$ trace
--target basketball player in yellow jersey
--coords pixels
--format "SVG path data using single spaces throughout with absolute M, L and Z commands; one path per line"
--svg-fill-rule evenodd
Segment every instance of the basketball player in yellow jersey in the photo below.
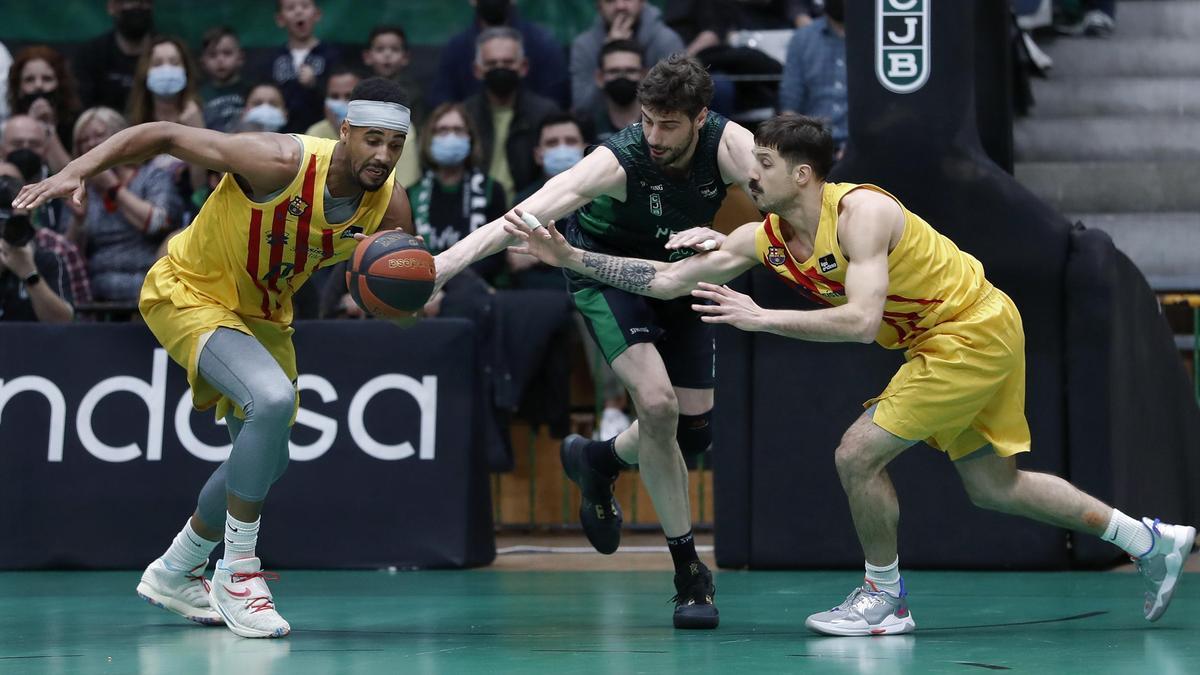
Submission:
M 846 636 L 908 633 L 915 629 L 897 562 L 898 502 L 885 466 L 919 439 L 949 454 L 974 504 L 1101 536 L 1132 555 L 1146 581 L 1145 617 L 1154 622 L 1166 609 L 1196 536 L 1196 528 L 1130 518 L 1053 475 L 1017 470 L 1014 455 L 1030 451 L 1030 436 L 1024 415 L 1024 338 L 1020 315 L 1010 298 L 987 281 L 981 264 L 879 187 L 825 182 L 833 157 L 833 139 L 818 120 L 788 114 L 765 122 L 756 133 L 750 188 L 758 208 L 771 213 L 764 222 L 741 225 L 714 251 L 671 264 L 603 255 L 572 248 L 552 226 L 531 228 L 512 216 L 506 230 L 526 241 L 522 248 L 540 259 L 633 292 L 663 299 L 690 294 L 713 303 L 692 305 L 707 321 L 804 340 L 874 342 L 891 349 L 905 349 L 906 362 L 881 394 L 866 403 L 867 411 L 847 430 L 835 452 L 835 461 L 866 559 L 866 579 L 838 607 L 809 616 L 805 624 L 815 632 Z M 789 284 L 828 308 L 806 311 L 767 310 L 756 305 L 750 297 L 720 285 L 759 263 L 768 267 Z
M 203 487 L 196 510 L 166 552 L 146 569 L 136 590 L 145 600 L 202 624 L 224 624 L 243 637 L 282 637 L 291 627 L 277 612 L 259 560 L 255 555 L 260 513 L 269 487 L 283 472 L 288 460 L 288 438 L 297 403 L 295 355 L 291 340 L 292 294 L 316 270 L 349 258 L 357 244 L 355 236 L 397 227 L 412 232 L 411 212 L 404 188 L 394 186 L 394 168 L 402 152 L 411 119 L 401 88 L 390 80 L 370 78 L 354 88 L 338 141 L 269 133 L 231 135 L 163 122 L 144 124 L 121 131 L 50 178 L 23 190 L 15 202 L 32 208 L 52 198 L 72 196 L 77 203 L 84 197 L 84 181 L 107 168 L 164 153 L 226 174 L 191 225 L 169 243 L 169 253 L 151 268 L 142 291 L 139 307 L 149 327 L 175 361 L 187 369 L 196 408 L 217 407 L 218 418 L 225 417 L 233 440 L 232 451 Z M 210 586 L 205 577 L 209 555 L 223 534 L 226 547 Z

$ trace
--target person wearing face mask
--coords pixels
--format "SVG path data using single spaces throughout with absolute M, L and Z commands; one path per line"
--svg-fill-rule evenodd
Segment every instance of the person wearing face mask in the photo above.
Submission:
M 572 105 L 575 110 L 592 110 L 602 103 L 602 94 L 595 78 L 595 71 L 602 48 L 606 43 L 616 40 L 632 40 L 639 45 L 645 64 L 652 65 L 672 54 L 684 51 L 685 45 L 679 35 L 664 23 L 660 9 L 644 0 L 596 0 L 597 16 L 591 27 L 576 37 L 570 47 L 570 62 Z
M 552 100 L 562 108 L 568 106 L 570 81 L 563 57 L 563 47 L 546 28 L 521 17 L 513 0 L 468 0 L 475 11 L 475 19 L 471 25 L 449 39 L 441 51 L 438 73 L 429 92 L 429 104 L 433 106 L 450 101 L 463 101 L 481 89 L 481 83 L 474 75 L 473 57 L 477 40 L 481 32 L 492 27 L 509 27 L 519 33 L 529 62 L 526 85 L 529 90 Z
M 560 110 L 554 102 L 525 89 L 523 82 L 529 66 L 523 50 L 520 33 L 510 27 L 488 28 L 480 33 L 476 46 L 475 76 L 484 83 L 484 90 L 468 99 L 464 105 L 479 131 L 480 152 L 489 175 L 504 186 L 507 196 L 521 191 L 537 178 L 539 171 L 533 160 L 533 150 L 537 143 L 538 123 L 548 115 Z
M 14 84 L 8 90 L 8 105 L 13 115 L 29 115 L 43 124 L 46 135 L 46 143 L 42 155 L 50 171 L 57 171 L 70 160 L 71 128 L 80 109 L 78 97 L 65 59 L 58 51 L 43 45 L 25 47 L 18 52 L 8 72 L 9 81 Z
M 252 88 L 247 96 L 246 104 L 239 123 L 234 129 L 239 132 L 254 131 L 279 132 L 287 126 L 288 119 L 282 91 L 275 84 L 263 83 Z
M 435 254 L 446 249 L 482 225 L 502 216 L 507 207 L 506 193 L 503 187 L 483 170 L 483 161 L 477 128 L 462 104 L 446 103 L 434 109 L 423 128 L 419 156 L 423 174 L 420 180 L 408 188 L 409 201 L 412 205 L 414 225 L 418 234 L 424 237 L 427 248 Z M 504 268 L 503 259 L 498 256 L 480 261 L 472 267 L 477 275 L 491 282 Z
M 595 76 L 597 84 L 603 93 L 603 104 L 595 106 L 589 110 L 580 112 L 588 115 L 594 126 L 594 141 L 603 142 L 628 125 L 640 121 L 641 109 L 637 101 L 637 85 L 645 75 L 644 63 L 640 46 L 632 40 L 616 40 L 606 44 L 601 51 Z
M 848 138 L 848 102 L 844 16 L 845 0 L 825 0 L 823 15 L 805 27 L 795 31 L 789 43 L 779 91 L 779 111 L 792 112 L 825 120 L 829 123 L 839 156 Z
M 133 87 L 134 77 L 139 58 L 148 45 L 154 26 L 154 0 L 107 0 L 106 9 L 113 21 L 113 29 L 84 44 L 76 54 L 74 61 L 81 102 L 84 107 L 102 105 L 123 111 Z
M 313 124 L 305 131 L 306 135 L 332 139 L 338 138 L 340 127 L 347 111 L 350 94 L 361 79 L 357 72 L 352 67 L 340 66 L 329 71 L 325 85 L 324 116 L 322 120 Z

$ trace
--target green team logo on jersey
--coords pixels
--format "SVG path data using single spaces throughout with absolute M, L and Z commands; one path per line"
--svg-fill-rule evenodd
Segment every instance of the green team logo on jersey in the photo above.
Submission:
M 876 71 L 879 82 L 887 89 L 895 93 L 906 94 L 919 90 L 928 80 L 930 67 L 930 0 L 877 0 L 876 43 Z
M 663 213 L 660 195 L 656 193 L 649 194 L 650 211 L 653 216 L 662 216 Z

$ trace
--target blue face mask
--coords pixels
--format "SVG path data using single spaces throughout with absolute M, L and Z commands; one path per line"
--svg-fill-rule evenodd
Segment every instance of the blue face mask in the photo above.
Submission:
M 441 166 L 454 166 L 464 162 L 471 150 L 471 142 L 467 136 L 447 133 L 435 136 L 431 139 L 430 153 L 435 163 Z
M 267 103 L 263 103 L 247 110 L 244 117 L 245 122 L 259 126 L 265 131 L 274 132 L 282 128 L 286 123 L 286 117 L 282 110 L 277 107 Z
M 335 131 L 339 129 L 348 112 L 348 101 L 336 99 L 331 99 L 327 98 L 325 101 L 326 110 L 335 117 L 336 121 L 335 125 Z
M 156 95 L 165 97 L 177 94 L 184 89 L 187 83 L 186 71 L 182 66 L 166 65 L 160 65 L 148 69 L 146 83 L 147 89 Z
M 544 150 L 543 157 L 543 166 L 547 175 L 554 176 L 570 168 L 579 162 L 583 156 L 583 150 L 581 146 L 560 145 Z

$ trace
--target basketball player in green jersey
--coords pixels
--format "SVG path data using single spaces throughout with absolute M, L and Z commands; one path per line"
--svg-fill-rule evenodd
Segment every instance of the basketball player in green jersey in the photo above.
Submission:
M 700 320 L 687 299 L 663 301 L 646 298 L 568 273 L 569 290 L 592 335 L 635 404 L 639 420 L 614 439 L 594 442 L 574 435 L 564 441 L 561 454 L 565 472 L 582 490 L 581 521 L 591 543 L 604 554 L 618 548 L 622 516 L 611 489 L 621 467 L 637 465 L 659 516 L 675 567 L 674 625 L 678 628 L 716 628 L 718 619 L 711 573 L 697 556 L 691 530 L 685 455 L 699 455 L 711 445 L 709 420 L 713 403 L 714 345 L 712 327 Z M 720 245 L 723 236 L 708 229 L 731 183 L 746 187 L 752 162 L 753 135 L 746 129 L 707 109 L 714 89 L 709 74 L 695 59 L 677 54 L 654 65 L 638 88 L 643 120 L 619 132 L 570 169 L 554 177 L 518 207 L 546 219 L 565 219 L 567 236 L 577 247 L 604 253 L 672 262 Z M 481 227 L 436 258 L 439 285 L 471 263 L 520 241 L 505 232 L 503 218 Z

